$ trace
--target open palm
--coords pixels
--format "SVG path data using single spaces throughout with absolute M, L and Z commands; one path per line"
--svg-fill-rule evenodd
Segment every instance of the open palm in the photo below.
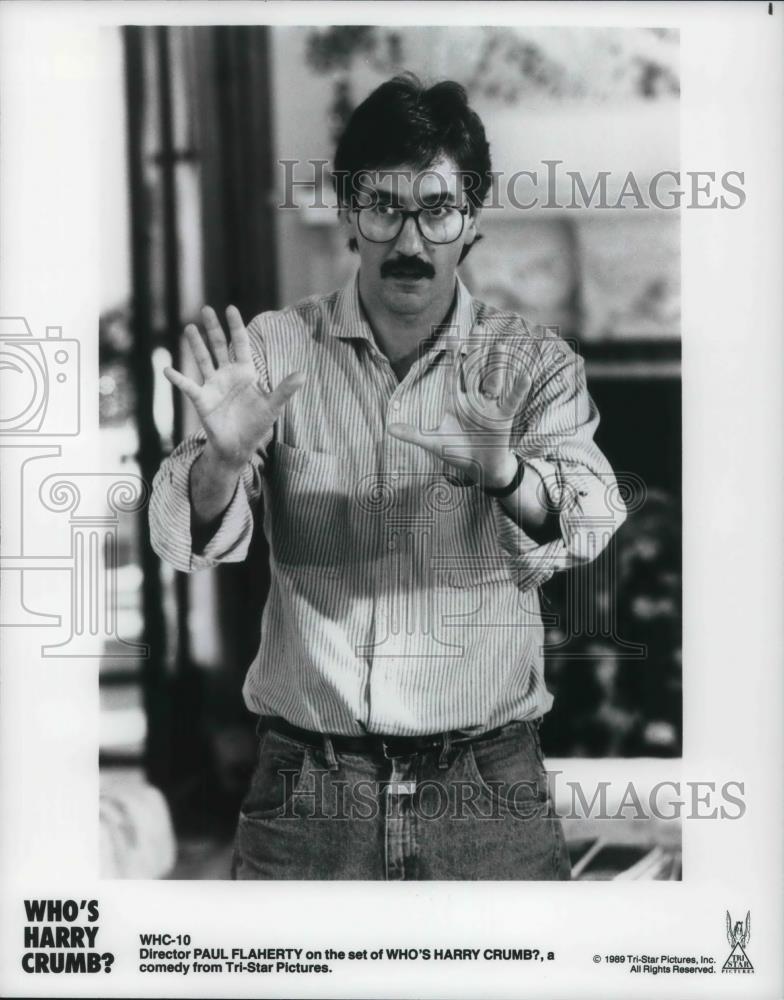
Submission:
M 248 334 L 238 310 L 231 306 L 226 310 L 233 356 L 215 311 L 208 306 L 202 310 L 207 336 L 206 343 L 195 323 L 185 327 L 185 334 L 203 380 L 202 386 L 172 368 L 165 368 L 165 376 L 192 401 L 208 440 L 221 462 L 241 468 L 264 442 L 286 403 L 305 382 L 303 373 L 291 373 L 270 393 L 264 391 L 252 358 Z
M 469 344 L 469 359 L 465 366 L 455 358 L 447 400 L 439 425 L 435 430 L 424 431 L 410 424 L 396 423 L 389 426 L 389 433 L 396 438 L 412 443 L 430 452 L 485 486 L 496 487 L 510 482 L 516 470 L 517 460 L 511 449 L 511 437 L 514 420 L 530 389 L 531 379 L 526 370 L 520 370 L 519 363 L 511 364 L 509 356 L 498 350 L 491 350 L 484 364 L 476 364 L 482 355 L 480 338 L 475 336 Z

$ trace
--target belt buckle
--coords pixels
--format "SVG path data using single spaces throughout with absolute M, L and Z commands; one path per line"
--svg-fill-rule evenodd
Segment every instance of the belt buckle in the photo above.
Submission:
M 403 737 L 395 737 L 394 735 L 389 743 L 385 738 L 381 737 L 381 743 L 383 755 L 385 759 L 390 760 L 394 757 L 405 756 L 410 756 L 420 751 L 416 748 L 405 750 L 398 749 L 395 753 L 394 744 L 396 740 L 402 742 L 408 740 L 412 740 L 415 738 Z
M 383 755 L 385 759 L 390 760 L 396 756 L 409 756 L 444 746 L 444 734 L 439 734 L 437 738 L 435 737 L 423 743 L 420 747 L 411 749 L 407 751 L 399 751 L 396 753 L 391 748 L 386 739 L 382 738 L 381 743 Z M 404 740 L 410 738 L 404 737 L 393 737 L 392 740 L 397 739 Z
M 399 754 L 395 754 L 390 752 L 389 744 L 385 738 L 381 738 L 380 742 L 381 742 L 382 753 L 385 759 L 390 760 L 395 756 L 399 756 Z

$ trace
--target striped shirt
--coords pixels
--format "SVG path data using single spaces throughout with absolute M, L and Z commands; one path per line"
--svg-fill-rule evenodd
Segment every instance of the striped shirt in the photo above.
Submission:
M 255 363 L 266 392 L 293 370 L 307 373 L 306 385 L 289 401 L 272 434 L 246 469 L 214 535 L 200 553 L 191 548 L 189 481 L 191 465 L 205 444 L 203 432 L 187 438 L 164 462 L 155 479 L 150 509 L 151 542 L 159 555 L 184 573 L 246 558 L 257 505 L 270 550 L 271 584 L 263 613 L 260 646 L 242 689 L 246 704 L 254 713 L 282 716 L 294 725 L 324 733 L 418 735 L 456 729 L 478 733 L 510 722 L 542 716 L 553 704 L 544 682 L 543 636 L 538 589 L 553 573 L 593 559 L 625 517 L 614 474 L 592 439 L 599 417 L 586 388 L 582 361 L 555 332 L 529 329 L 519 316 L 500 312 L 473 298 L 458 278 L 454 306 L 446 324 L 399 383 L 363 316 L 356 278 L 342 290 L 257 316 L 248 327 Z M 387 423 L 408 422 L 424 430 L 437 428 L 458 365 L 463 376 L 501 349 L 515 370 L 526 365 L 533 385 L 513 424 L 511 447 L 540 477 L 549 503 L 560 512 L 561 537 L 542 545 L 535 543 L 497 501 L 430 452 L 387 434 Z

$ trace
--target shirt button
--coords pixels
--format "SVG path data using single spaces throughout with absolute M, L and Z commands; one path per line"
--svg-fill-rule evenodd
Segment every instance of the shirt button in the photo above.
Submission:
M 393 411 L 397 412 L 400 410 L 401 406 L 400 402 L 396 400 L 392 402 L 392 407 Z

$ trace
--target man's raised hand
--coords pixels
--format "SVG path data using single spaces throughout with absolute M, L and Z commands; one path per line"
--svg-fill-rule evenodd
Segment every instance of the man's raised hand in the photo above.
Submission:
M 455 358 L 445 407 L 437 429 L 425 431 L 410 424 L 393 423 L 388 426 L 389 435 L 418 446 L 430 452 L 485 486 L 497 488 L 510 483 L 517 469 L 518 460 L 512 449 L 512 429 L 514 421 L 530 390 L 532 379 L 513 352 L 496 346 L 485 356 L 483 349 L 484 330 L 479 326 L 472 334 L 469 344 L 467 369 L 461 360 Z
M 226 311 L 233 357 L 217 315 L 211 307 L 205 306 L 201 312 L 207 334 L 204 338 L 195 323 L 185 326 L 185 334 L 203 380 L 201 385 L 168 366 L 164 372 L 169 381 L 191 400 L 197 412 L 215 458 L 228 468 L 240 470 L 262 444 L 288 401 L 305 382 L 306 376 L 300 372 L 289 374 L 269 393 L 264 391 L 252 359 L 248 334 L 238 310 L 230 305 Z

